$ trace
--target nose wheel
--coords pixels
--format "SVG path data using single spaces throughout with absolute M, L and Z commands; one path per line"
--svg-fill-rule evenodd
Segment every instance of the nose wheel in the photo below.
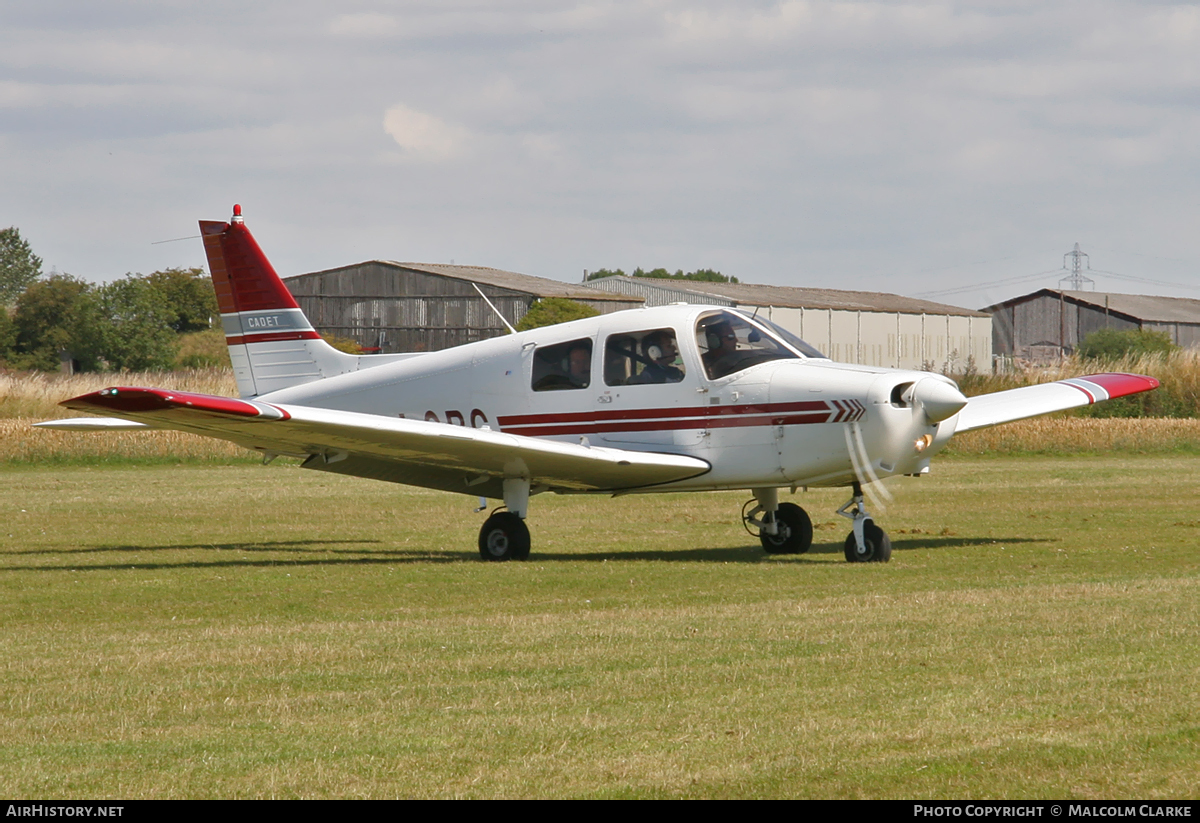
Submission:
M 863 522 L 862 544 L 860 545 L 856 534 L 853 530 L 846 539 L 844 546 L 845 559 L 849 562 L 887 562 L 891 556 L 891 541 L 884 531 L 868 519 Z
M 886 533 L 874 523 L 865 508 L 861 485 L 855 481 L 853 485 L 853 496 L 847 503 L 837 510 L 837 514 L 852 520 L 853 527 L 844 544 L 844 553 L 847 562 L 889 562 L 891 555 L 891 543 Z

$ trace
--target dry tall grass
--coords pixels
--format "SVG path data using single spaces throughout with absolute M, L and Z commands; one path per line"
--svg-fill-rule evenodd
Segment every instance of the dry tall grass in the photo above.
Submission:
M 225 441 L 174 431 L 136 431 L 69 432 L 37 428 L 32 425 L 46 418 L 0 418 L 0 464 L 35 464 L 78 461 L 89 462 L 140 461 L 232 462 L 241 459 L 255 459 L 253 453 Z
M 972 455 L 1025 453 L 1064 454 L 1119 452 L 1151 453 L 1174 452 L 1200 452 L 1200 419 L 1148 418 L 1109 418 L 1056 417 L 1030 419 L 955 436 L 945 450 L 946 454 Z
M 1122 372 L 1153 376 L 1161 382 L 1160 388 L 1153 392 L 1085 408 L 1076 413 L 1086 416 L 1200 417 L 1200 349 L 1183 349 L 1166 355 L 1152 354 L 1107 361 L 1087 360 L 1077 357 L 1067 358 L 1057 364 L 994 374 L 976 373 L 953 375 L 966 395 L 973 396 L 1101 372 Z
M 60 461 L 89 461 L 165 460 L 226 462 L 251 457 L 250 452 L 223 441 L 170 431 L 66 432 L 34 428 L 33 423 L 51 419 L 88 416 L 59 407 L 58 402 L 111 386 L 145 386 L 236 397 L 237 391 L 232 372 L 222 369 L 192 369 L 183 371 L 64 375 L 30 372 L 0 373 L 0 463 L 40 463 Z
M 70 376 L 43 372 L 22 372 L 0 373 L 0 419 L 33 418 L 42 420 L 82 416 L 58 406 L 61 401 L 112 386 L 131 386 L 152 387 L 226 396 L 237 396 L 236 385 L 231 370 L 214 368 L 158 372 L 93 373 Z

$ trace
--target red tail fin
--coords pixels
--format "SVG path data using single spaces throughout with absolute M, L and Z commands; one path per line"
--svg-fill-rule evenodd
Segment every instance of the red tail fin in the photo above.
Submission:
M 222 322 L 240 393 L 244 397 L 252 397 L 354 370 L 358 367 L 358 358 L 337 351 L 321 340 L 243 222 L 240 206 L 235 205 L 231 222 L 201 221 L 200 226 L 221 314 Z

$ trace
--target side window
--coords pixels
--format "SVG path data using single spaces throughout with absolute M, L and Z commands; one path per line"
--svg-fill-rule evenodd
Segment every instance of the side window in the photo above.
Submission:
M 657 329 L 610 336 L 606 342 L 604 364 L 605 383 L 610 386 L 634 385 L 681 382 L 685 375 L 685 368 L 679 353 L 676 335 L 673 329 Z
M 533 391 L 549 391 L 587 388 L 590 384 L 592 352 L 592 340 L 586 338 L 556 345 L 540 347 L 536 350 L 533 360 L 532 387 Z

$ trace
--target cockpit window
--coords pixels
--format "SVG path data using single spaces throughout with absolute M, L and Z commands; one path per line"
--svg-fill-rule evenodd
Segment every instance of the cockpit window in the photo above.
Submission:
M 696 337 L 706 373 L 710 379 L 717 379 L 761 363 L 779 359 L 798 359 L 797 354 L 735 313 L 722 311 L 701 316 L 697 322 Z
M 586 338 L 556 345 L 540 347 L 536 350 L 533 360 L 532 387 L 533 391 L 549 391 L 587 388 L 590 383 L 592 352 L 592 340 Z
M 680 382 L 684 379 L 685 369 L 679 350 L 674 329 L 656 329 L 647 331 L 626 333 L 610 336 L 606 342 L 604 371 L 605 383 L 610 386 L 655 384 Z

